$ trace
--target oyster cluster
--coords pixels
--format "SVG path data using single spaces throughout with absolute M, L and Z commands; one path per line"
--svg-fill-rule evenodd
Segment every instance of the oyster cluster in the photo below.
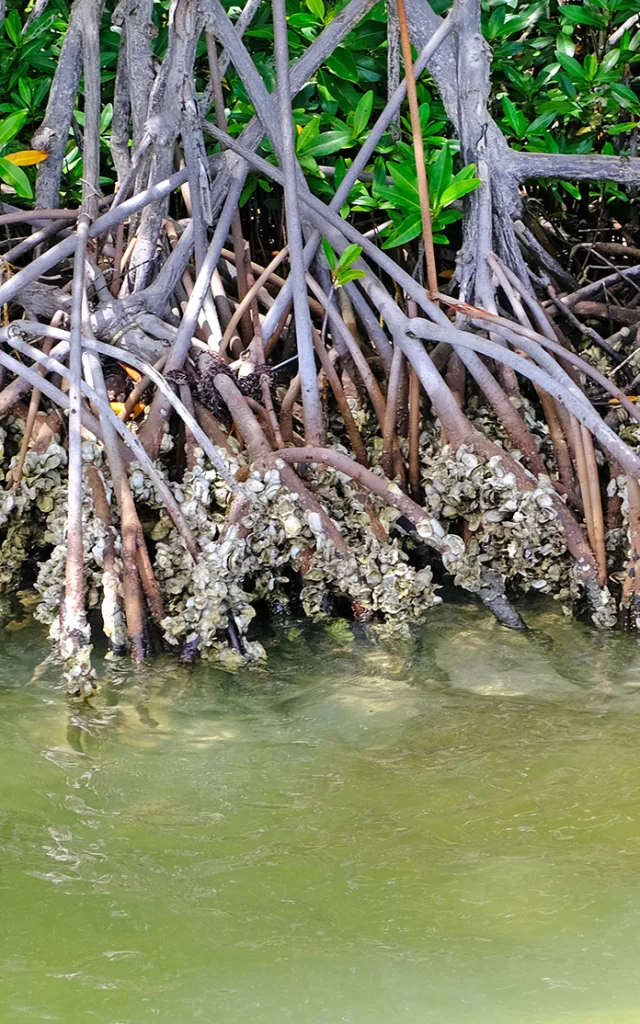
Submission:
M 27 453 L 20 484 L 0 492 L 0 527 L 5 534 L 0 548 L 0 592 L 8 592 L 19 584 L 24 563 L 34 547 L 41 546 L 47 543 L 44 536 L 46 518 L 64 499 L 64 481 L 67 458 L 66 450 L 54 441 L 43 453 L 33 449 Z M 10 460 L 9 473 L 13 472 L 17 459 L 16 455 Z M 3 430 L 2 445 L 7 436 Z
M 523 492 L 498 455 L 486 461 L 468 447 L 443 447 L 434 426 L 420 438 L 425 513 L 414 534 L 403 529 L 398 511 L 373 494 L 362 492 L 350 477 L 326 466 L 310 465 L 299 487 L 286 485 L 283 461 L 258 471 L 232 439 L 224 458 L 229 475 L 242 480 L 242 501 L 196 446 L 192 451 L 193 465 L 170 487 L 199 545 L 199 556 L 195 564 L 143 469 L 135 465 L 129 471 L 130 486 L 145 529 L 165 612 L 161 625 L 163 640 L 170 646 L 198 650 L 230 667 L 264 658 L 264 650 L 248 633 L 259 607 L 300 610 L 313 619 L 325 619 L 342 611 L 393 635 L 404 631 L 440 602 L 428 549 L 438 551 L 440 564 L 467 590 L 480 593 L 489 575 L 498 573 L 512 592 L 534 590 L 550 593 L 572 608 L 582 593 L 555 509 L 550 479 L 541 476 L 534 490 Z M 43 453 L 33 449 L 27 454 L 21 484 L 0 492 L 0 593 L 19 586 L 25 561 L 34 549 L 42 554 L 35 586 L 40 598 L 35 617 L 49 626 L 52 638 L 60 645 L 65 639 L 60 627 L 66 553 L 67 511 L 66 451 L 56 440 Z M 86 483 L 83 504 L 83 537 L 88 609 L 101 609 L 104 630 L 115 649 L 127 643 L 121 589 L 115 600 L 104 581 L 106 528 L 95 512 L 91 490 Z M 113 519 L 117 575 L 122 578 L 118 513 L 100 443 L 84 441 L 83 460 L 99 472 Z M 68 653 L 67 675 L 81 685 L 91 674 L 88 648 Z M 380 472 L 381 443 L 368 416 L 358 411 L 374 472 Z M 490 413 L 480 405 L 475 411 L 477 425 L 490 434 L 499 433 Z M 156 467 L 166 477 L 173 441 L 168 431 Z M 623 516 L 626 524 L 626 485 L 622 476 L 609 484 L 623 500 Z M 10 466 L 6 430 L 0 432 L 0 464 Z M 598 623 L 609 626 L 612 610 L 604 597 Z M 344 452 L 337 423 L 332 424 L 332 448 Z M 541 446 L 548 443 L 542 426 L 537 437 Z M 522 407 L 533 428 L 534 410 Z M 621 549 L 622 537 L 615 537 L 616 553 Z
M 246 639 L 249 624 L 256 614 L 243 584 L 248 579 L 249 560 L 246 539 L 241 523 L 226 527 L 226 513 L 231 505 L 232 495 L 228 486 L 212 468 L 207 468 L 200 449 L 195 449 L 196 465 L 184 474 L 181 486 L 173 488 L 185 518 L 198 537 L 200 553 L 195 565 L 166 514 L 162 513 L 151 535 L 156 544 L 154 569 L 165 603 L 165 617 L 162 623 L 164 639 L 170 644 L 194 645 L 226 664 L 232 665 L 238 660 L 257 661 L 264 655 L 261 645 Z M 229 646 L 228 633 L 238 639 L 235 649 Z
M 531 589 L 540 590 L 568 602 L 577 599 L 578 591 L 560 523 L 554 510 L 550 479 L 540 476 L 536 489 L 522 492 L 518 487 L 514 474 L 504 469 L 499 454 L 486 461 L 464 445 L 455 452 L 449 447 L 437 448 L 430 446 L 422 450 L 422 477 L 426 506 L 435 518 L 443 524 L 459 523 L 465 539 L 465 555 L 455 573 L 455 582 L 469 589 L 480 586 L 482 569 L 497 570 L 512 588 L 525 592 Z
M 384 505 L 374 510 L 386 538 L 375 536 L 364 501 L 346 476 L 328 470 L 314 473 L 314 495 L 346 540 L 348 555 L 337 551 L 327 532 L 323 514 L 304 505 L 299 495 L 283 486 L 278 468 L 250 472 L 243 486 L 248 502 L 240 521 L 230 526 L 224 525 L 233 498 L 226 484 L 205 464 L 201 452 L 196 448 L 197 463 L 174 491 L 186 518 L 199 539 L 200 555 L 195 566 L 168 519 L 162 514 L 153 532 L 156 548 L 154 569 L 166 602 L 167 613 L 162 625 L 168 643 L 198 644 L 200 649 L 226 662 L 233 657 L 255 660 L 265 655 L 260 645 L 245 638 L 259 601 L 281 609 L 299 600 L 308 617 L 325 618 L 338 601 L 347 602 L 363 620 L 377 615 L 403 623 L 421 618 L 437 601 L 430 568 L 414 568 L 398 539 L 389 537 L 388 528 L 397 514 Z M 237 639 L 235 652 L 230 653 L 228 637 L 230 626 Z M 291 593 L 294 575 L 301 579 L 300 595 Z M 230 470 L 238 469 L 227 459 Z
M 39 546 L 52 548 L 47 558 L 41 562 L 35 586 L 41 597 L 34 614 L 36 618 L 50 627 L 50 636 L 56 641 L 60 641 L 59 611 L 63 595 L 67 544 L 67 479 L 59 483 L 55 493 L 48 495 L 52 500 L 47 502 L 46 514 L 37 538 Z M 114 649 L 120 649 L 126 645 L 126 631 L 121 605 L 115 607 L 105 598 L 102 578 L 106 537 L 105 526 L 95 514 L 91 492 L 85 480 L 83 490 L 83 547 L 87 610 L 101 608 L 104 631 Z M 111 487 L 100 446 L 92 441 L 84 441 L 82 447 L 83 462 L 96 468 L 100 473 L 108 500 L 112 499 Z M 114 541 L 118 555 L 120 548 L 120 540 L 116 533 Z M 65 460 L 60 465 L 66 467 L 66 452 L 61 448 Z
M 347 598 L 358 610 L 359 617 L 366 619 L 384 617 L 390 627 L 420 621 L 428 610 L 442 600 L 436 595 L 431 568 L 412 564 L 406 539 L 392 528 L 399 515 L 398 511 L 372 496 L 364 496 L 347 476 L 332 469 L 326 468 L 314 474 L 314 492 L 344 536 L 350 554 L 346 558 L 339 556 L 324 536 L 317 514 L 307 512 L 306 523 L 316 541 L 316 550 L 303 574 L 302 601 L 306 614 L 314 618 L 322 615 L 328 590 Z M 377 530 L 372 529 L 372 516 L 376 518 Z

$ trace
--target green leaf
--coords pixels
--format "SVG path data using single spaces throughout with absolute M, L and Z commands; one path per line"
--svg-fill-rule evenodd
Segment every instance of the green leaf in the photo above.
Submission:
M 619 83 L 615 83 L 610 86 L 610 92 L 621 106 L 632 110 L 636 110 L 640 109 L 640 102 L 635 92 L 630 88 Z
M 338 106 L 338 99 L 327 85 L 318 80 L 317 88 L 321 101 L 321 107 L 323 111 L 331 115 L 336 113 Z M 325 76 L 325 82 L 332 82 L 331 76 Z
M 315 159 L 307 155 L 302 155 L 299 159 L 300 166 L 304 169 L 315 175 L 321 175 L 320 167 Z
M 102 111 L 100 119 L 100 133 L 104 134 L 111 123 L 113 116 L 113 103 L 107 103 Z
M 559 32 L 556 38 L 556 51 L 568 56 L 573 57 L 575 52 L 575 44 L 572 38 L 564 32 Z
M 352 32 L 345 42 L 349 49 L 355 51 L 366 51 L 370 52 L 386 43 L 386 32 L 381 30 L 380 26 L 377 26 L 371 23 L 361 23 L 356 32 Z
M 325 6 L 323 0 L 306 0 L 307 8 L 319 19 L 323 19 L 325 14 Z
M 466 178 L 468 179 L 456 181 L 455 178 L 449 186 L 445 189 L 440 198 L 440 205 L 444 207 L 468 194 L 476 189 L 481 182 L 479 178 Z
M 408 209 L 420 212 L 419 198 L 417 190 L 409 195 L 399 187 L 390 187 L 386 185 L 381 185 L 376 189 L 376 194 L 380 199 L 385 200 L 391 204 L 396 208 L 405 210 Z
M 427 100 L 419 105 L 419 116 L 421 128 L 425 133 L 431 111 L 431 105 Z M 431 126 L 430 131 L 437 130 L 435 126 Z
M 343 286 L 351 281 L 360 279 L 366 276 L 365 270 L 353 269 L 346 269 L 338 272 L 336 276 L 336 282 L 337 286 Z
M 597 58 L 594 53 L 590 53 L 585 56 L 583 63 L 584 71 L 587 78 L 591 83 L 594 80 L 598 72 L 598 67 L 599 67 Z
M 346 164 L 344 158 L 341 156 L 337 158 L 335 165 L 334 186 L 337 190 L 340 186 L 346 174 Z
M 33 196 L 31 185 L 25 172 L 19 167 L 13 164 L 4 158 L 0 157 L 0 178 L 8 184 L 14 187 L 17 194 L 21 197 L 31 199 Z
M 557 116 L 554 110 L 540 115 L 529 125 L 526 134 L 528 138 L 547 128 L 553 123 Z
M 336 49 L 326 62 L 326 66 L 337 76 L 350 82 L 357 83 L 359 80 L 358 70 L 354 58 L 350 52 L 342 46 Z
M 559 7 L 560 16 L 566 21 L 574 25 L 588 25 L 600 28 L 604 26 L 605 20 L 603 17 L 592 11 L 584 3 L 580 5 L 563 5 Z
M 502 96 L 502 104 L 505 115 L 505 119 L 518 139 L 523 138 L 526 132 L 527 126 L 527 120 L 525 116 L 507 96 Z
M 547 86 L 558 73 L 560 69 L 559 63 L 551 63 L 544 67 L 539 76 L 539 86 Z
M 417 196 L 418 192 L 417 180 L 417 176 L 414 163 L 407 163 L 401 164 L 389 163 L 388 168 L 389 174 L 397 187 L 410 196 Z
M 538 2 L 531 5 L 519 14 L 505 18 L 504 31 L 500 33 L 503 36 L 510 35 L 532 26 L 544 12 L 547 5 L 547 0 L 538 0 Z
M 24 78 L 20 78 L 18 81 L 18 91 L 23 102 L 28 106 L 30 106 L 32 98 L 32 89 L 30 83 Z
M 606 54 L 600 64 L 599 72 L 599 76 L 612 70 L 618 62 L 620 58 L 620 50 L 616 49 L 613 49 Z
M 566 54 L 556 51 L 556 58 L 558 62 L 571 77 L 574 80 L 581 82 L 586 82 L 586 76 L 583 68 L 576 59 Z
M 567 74 L 562 73 L 558 77 L 558 84 L 563 94 L 571 100 L 575 100 L 578 94 L 576 87 Z M 570 107 L 563 110 L 562 112 L 569 112 L 574 109 Z
M 309 120 L 297 137 L 296 142 L 296 151 L 299 156 L 303 155 L 310 145 L 317 137 L 319 133 L 321 119 L 319 116 Z
M 607 133 L 611 135 L 619 135 L 630 131 L 638 127 L 638 122 L 634 121 L 630 121 L 610 126 L 606 128 Z
M 441 195 L 450 183 L 452 174 L 452 156 L 449 148 L 446 144 L 441 150 L 436 160 L 429 169 L 429 179 L 430 199 L 432 210 L 436 210 L 441 206 L 440 199 Z
M 346 247 L 341 256 L 338 265 L 339 269 L 347 269 L 362 255 L 362 247 L 352 243 Z
M 421 233 L 422 227 L 420 212 L 410 214 L 399 223 L 392 232 L 390 236 L 384 241 L 382 248 L 386 249 L 402 245 L 416 238 Z
M 305 12 L 300 12 L 290 16 L 288 19 L 288 24 L 290 28 L 298 29 L 302 30 L 310 28 L 316 29 L 318 26 L 318 21 L 316 17 Z M 271 30 L 269 30 L 270 34 L 264 37 L 270 39 L 272 35 Z
M 374 195 L 380 186 L 385 187 L 386 185 L 386 170 L 384 161 L 382 157 L 377 157 L 374 163 L 373 175 L 374 175 L 372 190 Z
M 16 47 L 20 46 L 21 42 L 21 36 L 22 26 L 20 16 L 17 10 L 13 10 L 5 19 L 5 31 L 7 35 Z
M 369 121 L 372 110 L 374 94 L 372 89 L 362 96 L 354 112 L 353 124 L 356 136 L 359 136 L 365 129 Z
M 25 122 L 28 112 L 23 110 L 11 115 L 0 124 L 0 147 L 4 146 L 16 136 Z
M 336 267 L 336 261 L 335 254 L 330 244 L 326 238 L 322 238 L 322 244 L 325 257 L 329 266 L 332 271 L 335 271 Z
M 506 8 L 504 4 L 500 4 L 492 13 L 487 26 L 486 34 L 488 41 L 493 41 L 501 35 L 505 20 Z
M 460 220 L 463 218 L 463 214 L 460 210 L 454 209 L 443 209 L 432 220 L 432 226 L 434 230 L 442 228 Z
M 571 196 L 577 200 L 581 200 L 581 193 L 578 187 L 572 183 L 567 181 L 562 180 L 561 184 L 564 188 Z
M 336 130 L 322 133 L 306 147 L 306 154 L 316 158 L 334 153 L 344 148 L 349 147 L 352 143 L 350 132 L 345 130 Z

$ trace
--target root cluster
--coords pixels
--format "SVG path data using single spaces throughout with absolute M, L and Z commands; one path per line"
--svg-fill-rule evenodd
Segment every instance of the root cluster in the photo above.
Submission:
M 0 225 L 32 225 L 5 253 L 0 276 L 0 449 L 0 594 L 32 584 L 40 596 L 36 616 L 49 625 L 73 695 L 92 691 L 91 630 L 103 628 L 111 651 L 141 661 L 163 646 L 177 649 L 185 662 L 204 655 L 231 666 L 264 657 L 251 622 L 275 614 L 351 617 L 372 630 L 405 631 L 441 600 L 446 580 L 474 595 L 507 627 L 525 626 L 511 600 L 531 588 L 548 594 L 601 627 L 640 625 L 640 413 L 636 407 L 637 249 L 613 226 L 606 265 L 584 263 L 580 282 L 535 240 L 520 186 L 533 175 L 557 176 L 563 157 L 513 153 L 490 114 L 489 58 L 481 36 L 480 3 L 457 0 L 444 20 L 423 0 L 396 4 L 406 71 L 332 185 L 315 195 L 298 162 L 290 103 L 373 6 L 373 0 L 349 0 L 290 67 L 284 0 L 271 4 L 277 89 L 270 94 L 241 36 L 259 4 L 251 1 L 235 25 L 218 0 L 179 0 L 171 6 L 167 52 L 157 66 L 150 47 L 152 4 L 121 2 L 112 16 L 121 36 L 111 148 L 118 181 L 113 196 L 100 190 L 100 4 L 76 0 L 38 144 L 49 156 L 38 165 L 35 212 L 2 207 Z M 460 140 L 462 157 L 477 173 L 461 222 L 461 248 L 453 277 L 438 274 L 415 78 L 429 68 Z M 376 233 L 385 211 L 370 211 L 376 226 L 340 214 L 361 177 L 371 179 L 384 132 L 396 129 L 407 97 L 423 239 L 387 252 Z M 58 209 L 65 150 L 82 70 L 83 198 L 78 210 Z M 282 200 L 282 227 L 273 235 L 271 212 L 249 232 L 241 203 L 250 175 L 259 175 Z M 570 173 L 640 183 L 640 161 L 574 155 Z M 227 131 L 222 70 L 231 60 L 246 92 L 248 122 L 241 133 Z M 193 63 L 203 37 L 211 76 L 205 94 L 198 95 Z

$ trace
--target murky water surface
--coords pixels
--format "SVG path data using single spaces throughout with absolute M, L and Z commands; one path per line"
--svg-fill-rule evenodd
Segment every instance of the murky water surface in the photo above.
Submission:
M 630 1024 L 640 1021 L 640 646 L 628 637 L 599 635 L 545 603 L 528 608 L 529 636 L 514 636 L 493 625 L 480 608 L 438 608 L 413 643 L 386 647 L 336 631 L 283 628 L 271 641 L 272 655 L 266 670 L 232 677 L 204 665 L 189 675 L 167 659 L 135 677 L 127 665 L 101 669 L 101 693 L 90 709 L 71 708 L 57 690 L 54 671 L 35 672 L 46 647 L 40 632 L 4 632 L 0 654 L 0 1020 L 5 1024 L 46 1021 L 124 1024 L 203 1021 L 218 1024 L 431 1024 Z

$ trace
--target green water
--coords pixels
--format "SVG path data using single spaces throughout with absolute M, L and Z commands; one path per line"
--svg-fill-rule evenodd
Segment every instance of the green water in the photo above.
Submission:
M 92 708 L 71 708 L 57 689 L 54 670 L 34 674 L 46 645 L 33 629 L 4 633 L 0 653 L 0 1022 L 52 1021 L 130 1024 L 160 1021 L 226 1024 L 422 1024 L 555 1024 L 629 1024 L 640 1020 L 640 646 L 627 636 L 604 636 L 564 619 L 554 604 L 529 607 L 530 635 L 511 635 L 490 622 L 483 610 L 464 606 L 439 608 L 413 643 L 387 648 L 310 629 L 291 637 L 285 628 L 271 638 L 272 657 L 265 671 L 232 677 L 204 665 L 190 675 L 167 659 L 135 676 L 127 665 L 101 668 L 102 689 Z

